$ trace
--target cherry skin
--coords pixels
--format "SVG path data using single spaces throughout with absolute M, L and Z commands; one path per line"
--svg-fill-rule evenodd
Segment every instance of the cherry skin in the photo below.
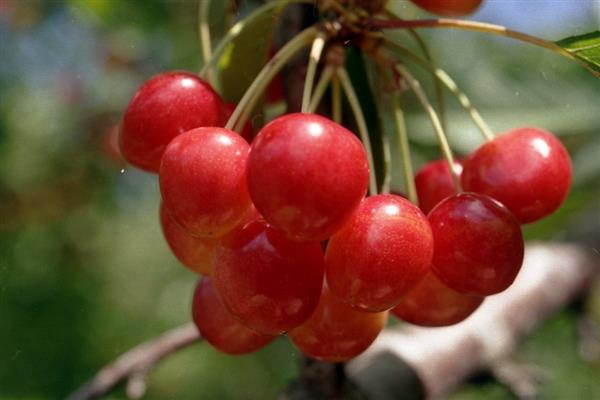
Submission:
M 223 108 L 223 116 L 221 126 L 225 126 L 237 106 L 235 103 L 224 103 Z M 253 129 L 250 121 L 247 121 L 242 130 L 239 134 L 249 143 L 251 143 L 254 135 Z
M 456 189 L 446 160 L 437 160 L 426 164 L 420 168 L 415 177 L 415 183 L 420 209 L 426 214 L 442 200 L 456 193 Z M 459 176 L 462 172 L 462 166 L 458 161 L 455 165 L 455 169 Z
M 442 283 L 436 275 L 430 272 L 411 290 L 391 312 L 398 318 L 415 325 L 430 327 L 446 326 L 456 324 L 464 320 L 470 315 L 480 306 L 484 299 L 483 297 L 472 296 L 459 293 Z
M 222 304 L 218 297 L 210 277 L 204 277 L 199 280 L 194 293 L 192 305 L 192 314 L 193 320 L 199 331 L 202 337 L 217 349 L 225 353 L 235 355 L 253 352 L 265 346 L 275 339 L 276 336 L 263 334 L 249 328 L 244 325 L 231 315 Z
M 368 348 L 385 326 L 388 314 L 387 312 L 373 313 L 368 313 L 357 310 L 343 302 L 334 295 L 325 287 L 316 310 L 306 322 L 289 332 L 288 336 L 294 345 L 304 354 L 313 358 L 330 362 L 341 362 L 346 361 L 358 355 Z
M 205 82 L 196 75 L 186 72 L 168 72 L 154 76 L 144 83 L 136 92 L 125 111 L 121 126 L 120 139 L 121 150 L 127 161 L 137 167 L 152 172 L 158 172 L 160 166 L 161 158 L 166 147 L 173 138 L 182 133 L 194 128 L 204 126 L 219 126 L 222 119 L 222 102 L 218 94 Z
M 212 257 L 217 241 L 213 239 L 209 239 L 194 237 L 176 222 L 171 216 L 163 203 L 160 207 L 160 221 L 163 234 L 168 245 L 172 252 L 181 263 L 193 271 L 200 274 L 209 275 L 212 273 Z
M 224 304 L 230 312 L 246 325 L 260 332 L 268 334 L 279 334 L 294 328 L 304 322 L 316 308 L 322 290 L 324 261 L 323 252 L 319 243 L 301 243 L 290 241 L 280 232 L 271 227 L 261 218 L 238 228 L 222 239 L 216 250 L 214 272 L 214 283 Z
M 242 219 L 251 205 L 246 183 L 246 168 L 249 146 L 243 138 L 234 132 L 223 128 L 213 127 L 195 128 L 178 136 L 167 146 L 162 161 L 159 176 L 160 189 L 165 206 L 177 222 L 194 236 L 209 238 L 218 238 L 232 230 Z
M 369 175 L 366 153 L 360 141 L 349 131 L 340 125 L 319 115 L 296 113 L 277 118 L 263 128 L 253 141 L 248 162 L 248 179 L 250 194 L 255 205 L 268 222 L 295 241 L 318 241 L 325 240 L 341 227 L 350 216 L 366 193 Z
M 454 17 L 462 16 L 473 13 L 478 8 L 482 2 L 482 0 L 410 0 L 415 4 L 426 11 L 440 15 Z
M 439 203 L 428 215 L 434 239 L 433 271 L 444 284 L 461 293 L 479 296 L 486 296 L 501 292 L 512 284 L 522 265 L 524 249 L 523 237 L 519 223 L 512 213 L 500 203 L 490 197 L 475 193 L 461 193 L 448 198 Z
M 422 212 L 406 199 L 393 195 L 377 195 L 365 199 L 347 224 L 329 240 L 326 255 L 326 280 L 331 291 L 344 301 L 360 309 L 372 312 L 383 311 L 394 307 L 407 292 L 412 289 L 427 272 L 431 263 L 433 251 L 433 237 L 428 221 Z
M 464 190 L 486 194 L 499 201 L 515 214 L 521 223 L 528 223 L 541 219 L 558 209 L 568 194 L 572 178 L 572 167 L 568 152 L 559 140 L 549 132 L 535 128 L 519 128 L 486 142 L 465 160 L 462 182 Z

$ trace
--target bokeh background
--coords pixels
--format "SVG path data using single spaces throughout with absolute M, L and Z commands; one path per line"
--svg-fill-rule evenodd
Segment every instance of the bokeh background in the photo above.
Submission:
M 113 131 L 125 106 L 139 84 L 155 73 L 173 69 L 199 70 L 202 62 L 197 33 L 197 1 L 70 0 L 56 1 L 0 0 L 0 399 L 52 399 L 64 397 L 105 364 L 135 344 L 189 320 L 191 293 L 197 277 L 177 263 L 162 238 L 158 222 L 159 196 L 156 177 L 125 165 L 119 155 Z M 424 32 L 437 61 L 454 77 L 496 131 L 524 125 L 542 126 L 559 135 L 572 153 L 575 169 L 574 190 L 563 208 L 551 218 L 525 228 L 528 239 L 576 241 L 599 253 L 600 233 L 600 81 L 579 66 L 545 50 L 482 34 L 441 30 Z M 272 399 L 297 372 L 298 353 L 282 338 L 258 354 L 236 357 L 222 355 L 203 344 L 183 350 L 161 363 L 151 375 L 146 399 Z M 536 365 L 544 371 L 540 399 L 600 399 L 600 347 L 598 341 L 600 318 L 600 289 L 597 283 L 581 299 L 547 321 L 521 345 L 514 359 Z M 497 23 L 553 40 L 595 30 L 600 26 L 600 1 L 541 1 L 488 0 L 472 19 Z M 480 141 L 477 131 L 453 99 L 447 96 L 449 133 L 458 153 L 472 150 Z M 435 154 L 432 130 L 417 106 L 408 105 L 408 123 L 417 166 Z M 484 373 L 464 385 L 452 399 L 512 399 L 510 391 Z M 409 18 L 423 15 L 405 1 L 391 0 L 392 6 Z M 217 37 L 235 15 L 212 23 Z M 238 11 L 242 16 L 257 5 L 251 1 L 243 1 Z M 122 387 L 106 398 L 124 399 Z M 394 169 L 394 182 L 400 182 L 399 163 Z M 587 346 L 582 346 L 582 326 L 586 327 Z

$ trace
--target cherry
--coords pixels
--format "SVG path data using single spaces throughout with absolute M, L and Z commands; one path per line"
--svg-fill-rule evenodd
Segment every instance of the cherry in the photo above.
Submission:
M 221 126 L 225 126 L 237 106 L 235 103 L 224 103 L 223 108 L 223 117 L 222 121 Z M 252 142 L 254 134 L 253 130 L 252 125 L 248 120 L 244 126 L 240 134 L 248 143 Z
M 454 17 L 466 15 L 474 12 L 479 7 L 483 0 L 411 0 L 412 2 L 426 11 L 440 15 Z
M 194 128 L 204 126 L 218 126 L 222 119 L 222 103 L 218 94 L 205 82 L 196 75 L 186 72 L 168 72 L 154 76 L 143 84 L 134 95 L 125 112 L 121 126 L 120 140 L 122 152 L 127 161 L 138 167 L 151 172 L 158 172 L 162 155 L 167 145 L 175 136 Z
M 339 229 L 350 216 L 366 193 L 369 175 L 366 153 L 360 141 L 349 131 L 340 125 L 319 115 L 296 113 L 282 116 L 269 123 L 261 130 L 252 143 L 248 164 L 248 178 L 250 194 L 257 209 L 273 227 L 281 230 L 291 239 L 301 241 L 318 241 L 326 239 Z
M 452 325 L 462 321 L 470 315 L 480 306 L 484 299 L 481 297 L 466 295 L 455 291 L 442 283 L 436 275 L 430 272 L 410 291 L 392 311 L 395 316 L 405 321 L 416 325 L 432 327 Z
M 163 234 L 172 252 L 181 263 L 193 271 L 205 275 L 210 275 L 212 272 L 212 255 L 217 242 L 213 239 L 207 239 L 194 237 L 177 223 L 171 216 L 165 206 L 161 202 L 160 211 L 160 221 Z
M 314 358 L 331 362 L 341 362 L 349 360 L 366 350 L 385 326 L 387 319 L 388 312 L 368 313 L 357 310 L 343 302 L 324 288 L 322 295 L 316 310 L 306 322 L 289 332 L 288 335 L 294 345 L 307 356 Z
M 490 197 L 475 193 L 461 193 L 448 198 L 439 203 L 428 215 L 434 239 L 433 272 L 447 285 L 458 292 L 480 296 L 491 295 L 505 290 L 514 280 L 520 269 L 523 260 L 524 246 L 522 234 L 519 223 L 512 213 L 503 205 Z
M 568 193 L 572 178 L 572 168 L 569 154 L 560 141 L 549 132 L 535 128 L 518 128 L 485 143 L 465 160 L 462 178 L 462 185 L 465 190 L 486 194 L 498 200 L 514 213 L 521 223 L 529 223 L 547 216 L 560 207 Z
M 376 195 L 365 199 L 347 224 L 329 240 L 326 255 L 326 278 L 330 290 L 344 301 L 360 309 L 375 312 L 392 308 L 399 302 L 401 297 L 414 287 L 427 272 L 431 263 L 433 250 L 433 237 L 428 221 L 422 212 L 406 199 L 393 195 Z
M 249 147 L 246 141 L 233 131 L 217 127 L 204 127 L 194 129 L 178 136 L 167 146 L 162 160 L 159 177 L 160 188 L 164 204 L 177 222 L 194 236 L 210 238 L 218 238 L 233 229 L 241 220 L 247 212 L 251 204 L 246 183 L 246 165 Z
M 426 164 L 420 168 L 415 177 L 415 182 L 420 209 L 426 214 L 442 200 L 456 193 L 456 189 L 446 160 L 437 160 Z M 462 165 L 456 161 L 455 166 L 456 172 L 460 175 L 462 171 Z
M 222 239 L 216 250 L 214 272 L 214 284 L 228 310 L 246 325 L 261 332 L 269 334 L 280 334 L 302 324 L 316 308 L 322 290 L 324 261 L 323 252 L 319 243 L 300 243 L 291 241 L 263 220 L 259 219 L 237 228 Z
M 262 334 L 245 326 L 229 313 L 220 301 L 209 277 L 204 277 L 199 280 L 194 293 L 192 305 L 192 314 L 193 320 L 203 338 L 220 351 L 230 354 L 241 354 L 253 352 L 265 346 L 275 339 L 275 336 Z

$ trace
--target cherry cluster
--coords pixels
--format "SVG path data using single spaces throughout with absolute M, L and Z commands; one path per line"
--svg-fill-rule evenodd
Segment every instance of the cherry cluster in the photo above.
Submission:
M 521 225 L 539 220 L 556 210 L 566 198 L 571 182 L 571 163 L 566 149 L 551 133 L 535 128 L 519 128 L 491 139 L 453 166 L 450 159 L 431 162 L 419 170 L 415 178 L 419 207 L 400 195 L 368 193 L 370 175 L 369 159 L 363 143 L 347 128 L 323 116 L 308 112 L 283 114 L 266 124 L 254 137 L 252 127 L 246 124 L 241 135 L 224 127 L 236 105 L 225 104 L 209 84 L 192 73 L 172 72 L 155 76 L 141 86 L 126 109 L 120 131 L 121 152 L 132 165 L 158 174 L 161 194 L 160 220 L 165 239 L 179 261 L 202 276 L 193 295 L 192 316 L 202 336 L 217 349 L 230 354 L 250 353 L 266 345 L 279 335 L 286 334 L 297 348 L 310 357 L 336 362 L 348 360 L 366 350 L 385 326 L 389 311 L 404 321 L 423 326 L 443 326 L 458 323 L 474 312 L 487 297 L 509 288 L 522 266 L 524 247 Z M 469 12 L 481 2 L 469 2 L 461 12 Z M 414 1 L 424 7 L 437 2 Z

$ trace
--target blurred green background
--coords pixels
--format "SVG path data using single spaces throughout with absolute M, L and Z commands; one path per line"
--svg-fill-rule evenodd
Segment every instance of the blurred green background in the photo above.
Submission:
M 197 34 L 197 1 L 84 0 L 42 1 L 0 0 L 0 399 L 52 399 L 64 397 L 105 364 L 135 344 L 189 320 L 189 306 L 196 277 L 176 262 L 162 238 L 158 222 L 158 191 L 156 177 L 124 165 L 114 144 L 114 129 L 127 102 L 139 84 L 155 73 L 173 69 L 199 70 L 201 60 Z M 481 34 L 450 31 L 424 32 L 436 59 L 457 81 L 496 131 L 524 125 L 542 126 L 558 134 L 572 152 L 575 169 L 574 190 L 563 208 L 550 218 L 526 228 L 528 239 L 573 240 L 598 250 L 600 239 L 600 81 L 576 64 L 541 49 Z M 179 352 L 160 364 L 150 376 L 146 399 L 272 399 L 296 373 L 297 353 L 283 338 L 255 355 L 236 357 L 221 355 L 203 343 Z M 590 294 L 543 324 L 522 346 L 514 358 L 543 368 L 546 378 L 540 386 L 540 399 L 600 398 L 600 353 L 597 328 L 600 323 L 600 290 L 597 283 Z M 517 1 L 489 0 L 472 19 L 499 23 L 553 40 L 598 29 L 600 25 L 600 1 Z M 417 166 L 436 154 L 430 125 L 416 105 L 408 104 L 408 123 Z M 456 151 L 465 153 L 481 141 L 476 130 L 454 100 L 447 95 L 449 132 Z M 479 376 L 453 395 L 454 399 L 502 399 L 514 396 L 491 377 Z M 581 346 L 581 322 L 596 328 L 595 346 Z M 407 17 L 423 15 L 404 1 L 392 0 L 392 6 Z M 394 160 L 394 182 L 401 182 L 399 164 Z M 241 5 L 241 14 L 256 6 L 248 0 Z M 106 398 L 125 398 L 122 387 Z M 214 19 L 215 33 L 222 32 L 222 19 Z M 430 90 L 428 74 L 418 74 Z

